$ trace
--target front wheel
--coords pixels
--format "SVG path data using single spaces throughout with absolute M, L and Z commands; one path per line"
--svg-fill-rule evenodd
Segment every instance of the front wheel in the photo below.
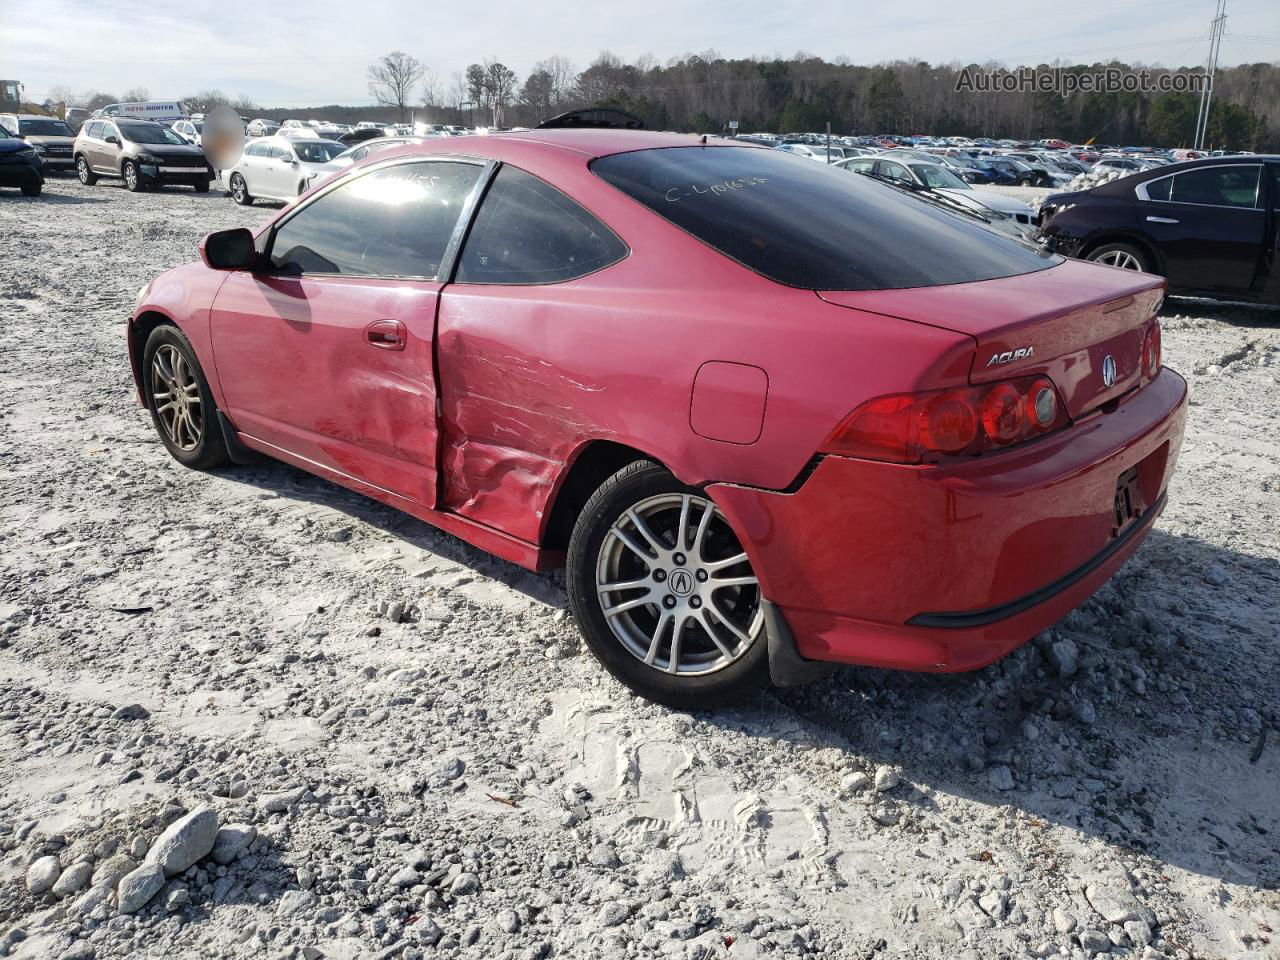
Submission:
M 145 185 L 141 174 L 136 164 L 131 161 L 125 161 L 122 167 L 122 175 L 127 189 L 131 192 L 139 192 L 143 190 Z
M 766 682 L 768 665 L 763 605 L 759 584 L 746 554 L 723 514 L 703 492 L 685 485 L 656 463 L 641 460 L 620 470 L 597 490 L 580 513 L 569 543 L 567 580 L 571 606 L 589 648 L 611 674 L 638 694 L 656 702 L 683 709 L 705 708 L 736 700 Z
M 92 186 L 96 184 L 98 179 L 89 166 L 85 157 L 77 157 L 76 168 L 78 178 L 83 185 Z
M 36 197 L 40 195 L 42 191 L 43 182 L 37 177 L 32 177 L 22 184 L 20 188 L 23 195 L 29 197 Z
M 210 389 L 192 347 L 183 333 L 175 326 L 163 325 L 153 330 L 145 344 L 143 356 L 143 386 L 147 406 L 158 434 L 169 453 L 184 466 L 204 470 L 229 463 L 228 451 L 217 420 L 217 413 Z
M 210 185 L 208 181 L 203 181 L 192 184 L 196 193 L 208 193 L 210 189 Z

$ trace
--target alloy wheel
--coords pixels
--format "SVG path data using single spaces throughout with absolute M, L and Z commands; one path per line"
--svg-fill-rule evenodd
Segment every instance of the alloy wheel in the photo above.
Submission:
M 243 178 L 237 174 L 232 177 L 231 182 L 231 191 L 233 199 L 238 203 L 243 204 L 246 192 L 246 188 Z
M 650 497 L 630 507 L 611 525 L 600 547 L 596 568 L 596 591 L 604 617 L 615 638 L 633 656 L 650 667 L 671 675 L 692 676 L 716 673 L 741 659 L 760 637 L 764 624 L 759 585 L 745 553 L 722 513 L 708 500 L 695 494 L 671 493 Z
M 131 191 L 136 191 L 138 187 L 138 175 L 136 167 L 131 163 L 126 163 L 124 169 L 124 177 L 127 188 Z
M 203 432 L 204 422 L 199 386 L 191 366 L 179 350 L 171 344 L 162 344 L 155 352 L 151 366 L 151 385 L 156 414 L 167 437 L 174 446 L 183 451 L 193 450 L 199 445 Z
M 1129 270 L 1142 271 L 1142 266 L 1136 257 L 1128 251 L 1116 249 L 1108 251 L 1097 257 L 1095 262 L 1101 263 Z

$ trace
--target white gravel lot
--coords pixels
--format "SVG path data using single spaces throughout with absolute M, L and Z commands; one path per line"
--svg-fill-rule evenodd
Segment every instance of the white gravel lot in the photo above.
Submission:
M 190 957 L 747 958 L 1280 957 L 1280 739 L 1280 618 L 1280 311 L 1172 299 L 1164 310 L 1164 358 L 1191 381 L 1190 424 L 1166 514 L 1137 556 L 1083 608 L 1006 660 L 976 674 L 937 677 L 848 668 L 808 688 L 762 694 L 738 710 L 685 715 L 639 701 L 606 676 L 579 646 L 560 578 L 532 576 L 379 505 L 280 464 L 194 474 L 169 459 L 134 400 L 122 331 L 137 289 L 160 270 L 192 258 L 204 232 L 263 221 L 272 211 L 178 189 L 139 195 L 52 178 L 43 198 L 0 197 L 0 957 Z

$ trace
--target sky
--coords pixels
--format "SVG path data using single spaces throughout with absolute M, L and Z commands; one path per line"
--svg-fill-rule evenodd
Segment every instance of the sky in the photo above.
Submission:
M 186 0 L 179 3 L 140 3 L 135 0 L 0 0 L 0 78 L 22 80 L 28 98 L 40 102 L 54 85 L 119 94 L 130 88 L 145 87 L 154 99 L 174 99 L 209 88 L 246 96 L 263 106 L 371 103 L 365 69 L 382 54 L 401 49 L 427 64 L 444 89 L 455 71 L 494 56 L 524 77 L 538 60 L 560 53 L 581 69 L 605 49 L 629 61 L 649 53 L 660 62 L 710 49 L 725 57 L 791 55 L 798 51 L 865 64 L 900 59 L 973 62 L 1001 61 L 1010 66 L 1054 61 L 1083 62 L 1111 59 L 1171 66 L 1197 66 L 1205 61 L 1215 0 L 1137 0 L 1115 3 L 1032 0 L 915 0 L 908 4 L 870 4 L 860 0 L 559 0 L 469 2 L 458 7 L 422 0 Z M 1226 35 L 1219 58 L 1222 64 L 1280 60 L 1280 1 L 1228 0 Z

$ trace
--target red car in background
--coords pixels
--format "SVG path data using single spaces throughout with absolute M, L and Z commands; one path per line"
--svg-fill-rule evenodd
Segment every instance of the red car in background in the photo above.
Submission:
M 687 708 L 714 704 L 768 680 L 798 682 L 824 661 L 935 671 L 968 670 L 994 661 L 1079 605 L 1135 551 L 1161 510 L 1183 432 L 1186 383 L 1160 363 L 1160 278 L 1060 258 L 911 193 L 765 148 L 635 131 L 555 130 L 445 140 L 390 149 L 315 188 L 260 230 L 213 233 L 201 245 L 202 260 L 164 273 L 142 290 L 128 327 L 129 353 L 140 396 L 172 456 L 197 469 L 264 453 L 390 504 L 526 568 L 543 571 L 566 563 L 570 603 L 591 650 L 616 677 L 650 699 Z

